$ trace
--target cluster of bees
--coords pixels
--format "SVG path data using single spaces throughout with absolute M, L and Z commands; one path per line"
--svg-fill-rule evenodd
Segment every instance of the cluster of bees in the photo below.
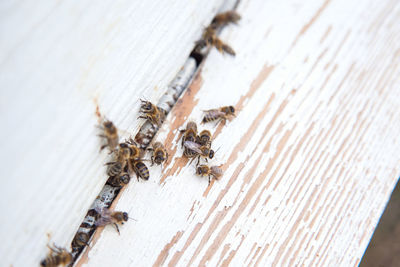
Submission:
M 197 128 L 197 124 L 192 121 L 187 123 L 185 130 L 180 130 L 183 134 L 181 142 L 183 149 L 183 156 L 189 158 L 193 160 L 197 157 L 197 163 L 196 174 L 202 176 L 208 176 L 210 184 L 211 178 L 218 179 L 222 176 L 223 172 L 218 166 L 209 166 L 205 164 L 200 164 L 200 159 L 204 158 L 203 159 L 207 162 L 214 157 L 215 151 L 211 148 L 212 142 L 212 138 L 211 134 L 209 130 L 203 130 L 198 134 Z M 235 108 L 232 106 L 227 106 L 216 109 L 206 110 L 203 118 L 202 123 L 217 121 L 224 121 L 231 116 L 235 116 Z
M 228 45 L 218 38 L 217 34 L 218 30 L 225 26 L 229 24 L 237 24 L 241 17 L 238 13 L 232 10 L 232 11 L 223 12 L 216 15 L 209 26 L 204 29 L 202 36 L 200 40 L 196 42 L 196 50 L 200 50 L 206 47 L 214 46 L 219 52 L 223 53 L 227 53 L 235 57 L 235 51 Z
M 154 142 L 151 148 L 142 149 L 139 144 L 131 138 L 120 143 L 117 127 L 109 120 L 101 116 L 97 109 L 97 114 L 101 122 L 99 127 L 102 133 L 98 135 L 106 141 L 101 147 L 100 151 L 108 147 L 113 158 L 114 159 L 106 164 L 107 168 L 106 172 L 109 177 L 106 183 L 112 186 L 121 188 L 129 183 L 132 175 L 135 174 L 138 179 L 149 180 L 150 176 L 149 170 L 144 161 L 150 161 L 152 167 L 154 164 L 161 165 L 168 160 L 168 153 L 164 146 L 161 142 Z M 180 131 L 182 134 L 181 145 L 183 149 L 183 156 L 192 160 L 197 158 L 196 173 L 197 175 L 209 178 L 209 183 L 211 182 L 211 178 L 218 179 L 222 176 L 223 172 L 221 168 L 217 166 L 209 166 L 206 164 L 200 164 L 200 160 L 203 159 L 207 162 L 214 157 L 215 151 L 211 148 L 212 142 L 212 136 L 210 130 L 204 130 L 198 133 L 196 122 L 191 121 L 187 123 L 186 128 Z M 203 32 L 202 39 L 196 42 L 196 49 L 213 46 L 217 48 L 221 53 L 225 52 L 231 55 L 235 55 L 234 50 L 217 37 L 217 32 L 221 27 L 231 23 L 236 24 L 241 16 L 234 11 L 228 11 L 215 16 L 211 24 Z M 94 224 L 97 227 L 103 227 L 107 225 L 113 225 L 120 234 L 118 225 L 128 221 L 130 218 L 127 212 L 119 211 L 114 211 L 104 207 L 102 208 L 96 207 L 94 210 L 96 220 Z M 67 250 L 53 244 L 53 246 L 48 245 L 49 251 L 48 256 L 39 263 L 43 267 L 55 267 L 60 265 L 64 266 L 72 264 L 73 259 L 73 255 Z M 166 112 L 161 108 L 148 101 L 140 100 L 141 102 L 139 118 L 149 121 L 153 126 L 160 127 L 166 116 Z M 235 115 L 235 108 L 232 106 L 227 106 L 216 109 L 206 110 L 201 123 L 226 121 L 230 117 Z M 75 236 L 72 242 L 72 247 L 80 247 L 89 246 L 89 233 L 78 232 Z M 146 150 L 151 152 L 151 159 L 144 159 Z

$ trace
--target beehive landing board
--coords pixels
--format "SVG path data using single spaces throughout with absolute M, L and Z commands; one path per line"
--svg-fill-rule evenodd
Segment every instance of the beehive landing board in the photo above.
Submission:
M 188 57 L 204 26 L 208 25 L 220 7 L 223 1 L 171 1 L 71 1 L 3 1 L 0 5 L 0 80 L 1 166 L 0 170 L 1 184 L 0 194 L 2 199 L 0 206 L 2 213 L 0 255 L 2 266 L 36 266 L 46 254 L 47 232 L 52 235 L 51 242 L 67 247 L 70 243 L 88 209 L 107 180 L 104 164 L 107 160 L 107 152 L 99 153 L 100 142 L 96 128 L 95 101 L 99 104 L 101 112 L 116 124 L 123 136 L 134 135 L 143 122 L 137 120 L 140 97 L 157 102 Z
M 238 8 L 243 17 L 239 27 L 231 27 L 224 30 L 221 36 L 238 52 L 235 58 L 212 51 L 196 80 L 174 108 L 157 136 L 157 140 L 165 142 L 170 154 L 170 162 L 163 168 L 152 168 L 150 182 L 130 183 L 116 203 L 115 209 L 128 211 L 137 221 L 130 221 L 120 228 L 121 236 L 110 226 L 97 233 L 92 248 L 77 266 L 325 266 L 357 266 L 400 173 L 400 111 L 399 107 L 400 87 L 400 43 L 400 5 L 399 1 L 354 0 L 284 1 L 242 0 Z M 230 104 L 236 105 L 238 116 L 223 126 L 201 125 L 214 131 L 213 148 L 219 149 L 211 164 L 222 165 L 225 172 L 224 177 L 208 186 L 207 179 L 194 176 L 195 167 L 182 158 L 178 130 L 189 120 L 200 121 L 202 110 Z

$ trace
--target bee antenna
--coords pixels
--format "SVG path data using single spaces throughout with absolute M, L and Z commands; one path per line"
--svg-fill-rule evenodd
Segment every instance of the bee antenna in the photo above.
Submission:
M 215 152 L 214 150 L 214 154 L 216 154 L 221 147 L 219 147 Z
M 127 218 L 134 221 L 138 221 L 136 219 L 129 217 Z

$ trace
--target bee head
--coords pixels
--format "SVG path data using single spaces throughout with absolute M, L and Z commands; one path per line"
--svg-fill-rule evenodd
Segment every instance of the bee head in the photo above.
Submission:
M 105 121 L 103 124 L 105 128 L 112 128 L 113 127 L 113 123 L 110 121 Z
M 124 184 L 128 184 L 130 180 L 130 178 L 128 174 L 125 174 L 120 177 L 120 181 Z
M 202 167 L 200 166 L 198 167 L 197 168 L 196 174 L 197 173 L 199 175 L 201 175 L 203 172 Z
M 128 221 L 129 217 L 128 218 L 128 213 L 127 212 L 123 212 L 123 219 L 124 221 Z

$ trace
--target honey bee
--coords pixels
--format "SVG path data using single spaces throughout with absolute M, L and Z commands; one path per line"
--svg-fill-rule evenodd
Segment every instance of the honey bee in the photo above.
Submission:
M 89 243 L 89 238 L 90 238 L 88 234 L 84 232 L 78 232 L 75 236 L 72 242 L 72 247 L 78 247 L 89 246 L 88 241 Z
M 152 104 L 151 102 L 142 100 L 141 99 L 142 103 L 140 110 L 141 115 L 137 118 L 142 118 L 148 120 L 152 125 L 160 127 L 165 118 L 165 114 L 166 114 L 164 110 Z
M 106 165 L 110 165 L 109 166 L 107 170 L 107 175 L 112 176 L 116 176 L 120 174 L 123 170 L 127 164 L 127 160 L 130 158 L 132 151 L 131 147 L 126 143 L 121 143 L 117 152 L 117 156 L 116 161 L 106 163 Z
M 185 130 L 180 130 L 180 132 L 183 132 L 182 140 L 181 145 L 184 149 L 184 150 L 183 154 L 188 158 L 193 158 L 198 154 L 194 151 L 189 149 L 185 146 L 184 147 L 184 142 L 188 141 L 193 142 L 195 142 L 197 138 L 197 125 L 195 122 L 191 121 L 189 122 L 188 122 Z
M 228 117 L 229 116 L 235 116 L 235 108 L 232 106 L 225 106 L 218 109 L 213 109 L 204 111 L 205 113 L 202 122 L 203 123 L 209 122 L 217 120 L 223 120 L 225 121 Z
M 133 167 L 133 169 L 137 177 L 137 178 L 139 182 L 139 177 L 145 180 L 148 180 L 150 176 L 149 171 L 146 165 L 141 161 L 131 161 L 131 163 Z
M 41 267 L 56 267 L 60 265 L 65 266 L 71 263 L 71 262 L 73 258 L 71 253 L 69 252 L 64 248 L 57 247 L 54 243 L 52 247 L 48 245 L 47 245 L 50 250 L 49 254 L 48 255 L 45 259 L 40 262 Z
M 241 17 L 236 11 L 230 10 L 232 11 L 229 11 L 217 14 L 214 18 L 212 22 L 212 24 L 216 27 L 220 27 L 226 25 L 230 23 L 237 24 L 237 23 L 241 18 Z
M 106 139 L 106 144 L 102 145 L 100 149 L 100 151 L 104 149 L 104 148 L 108 146 L 110 150 L 111 151 L 115 151 L 113 150 L 117 147 L 119 139 L 118 135 L 118 131 L 114 124 L 110 121 L 109 120 L 105 120 L 102 124 L 103 125 L 98 127 L 104 132 L 101 134 L 97 136 L 99 136 Z
M 129 183 L 130 179 L 130 177 L 128 173 L 121 173 L 121 174 L 114 176 L 109 177 L 108 181 L 107 179 L 107 184 L 109 184 L 115 187 L 121 187 Z
M 140 111 L 144 113 L 150 113 L 154 112 L 154 110 L 156 107 L 149 101 L 147 101 L 140 99 L 141 103 Z
M 111 211 L 110 209 L 106 208 L 101 209 L 97 206 L 95 209 L 99 216 L 100 217 L 96 219 L 95 225 L 99 227 L 105 226 L 111 224 L 115 226 L 119 234 L 120 234 L 118 224 L 124 224 L 124 222 L 128 221 L 129 217 L 127 212 L 115 211 Z
M 211 24 L 210 26 L 206 27 L 200 40 L 196 42 L 197 50 L 201 49 L 207 46 L 214 46 L 219 52 L 223 53 L 225 52 L 231 55 L 235 56 L 235 52 L 232 48 L 217 37 L 217 34 L 215 25 Z
M 206 130 L 204 130 L 197 136 L 196 140 L 196 144 L 197 143 L 201 145 L 205 145 L 209 147 L 211 147 L 211 135 L 210 131 Z
M 197 125 L 195 122 L 191 121 L 187 123 L 186 129 L 179 131 L 183 133 L 181 145 L 184 146 L 184 142 L 187 141 L 195 142 L 196 141 L 197 133 Z
M 207 145 L 201 145 L 195 142 L 187 141 L 185 141 L 184 144 L 185 148 L 190 151 L 191 151 L 195 152 L 189 155 L 191 155 L 193 154 L 192 158 L 197 156 L 198 157 L 198 161 L 197 164 L 199 164 L 200 158 L 201 157 L 205 158 L 206 162 L 207 161 L 207 157 L 211 159 L 214 157 L 214 150 L 213 150 Z M 185 154 L 185 151 L 184 154 L 187 158 L 189 156 Z
M 168 160 L 168 153 L 165 148 L 161 142 L 155 142 L 153 145 L 153 147 L 148 149 L 153 151 L 151 158 L 152 163 L 152 167 L 153 166 L 155 162 L 158 165 L 162 165 L 163 162 Z
M 208 176 L 209 178 L 209 185 L 211 181 L 211 177 L 218 180 L 222 175 L 223 173 L 222 169 L 216 166 L 209 167 L 206 165 L 201 165 L 197 167 L 196 174 L 202 176 Z
M 139 147 L 136 143 L 131 137 L 130 139 L 125 143 L 129 145 L 130 153 L 129 159 L 134 160 L 140 160 L 140 159 L 142 156 L 142 152 Z

